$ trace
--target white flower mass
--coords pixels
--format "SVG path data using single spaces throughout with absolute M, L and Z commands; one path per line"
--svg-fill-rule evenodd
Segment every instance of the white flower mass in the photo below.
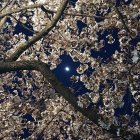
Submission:
M 140 0 L 133 0 L 128 6 L 123 0 L 118 7 L 115 4 L 115 0 L 25 0 L 1 0 L 0 3 L 0 140 L 18 140 L 23 138 L 24 133 L 29 133 L 27 139 L 34 140 L 40 136 L 44 139 L 50 140 L 54 139 L 67 140 L 79 139 L 80 140 L 111 140 L 128 139 L 127 136 L 133 136 L 140 133 L 140 121 L 137 119 L 140 115 L 140 96 L 139 92 L 140 72 L 140 44 L 138 40 L 140 26 L 139 22 Z M 70 87 L 63 86 L 51 70 L 57 69 L 59 64 L 61 64 L 61 56 L 66 54 L 70 56 L 74 63 L 79 63 L 75 70 L 76 74 L 74 75 L 74 68 L 69 62 L 61 68 L 64 73 L 68 75 L 73 74 L 69 79 L 72 83 Z M 76 21 L 81 21 L 88 26 L 79 29 Z M 100 52 L 104 55 L 106 59 L 100 56 Z M 16 29 L 21 33 L 14 33 Z M 106 54 L 103 51 L 106 47 Z M 19 23 L 19 28 L 15 28 Z M 27 32 L 32 34 L 25 35 Z M 20 31 L 24 28 L 24 32 Z M 80 93 L 77 97 L 77 92 Z

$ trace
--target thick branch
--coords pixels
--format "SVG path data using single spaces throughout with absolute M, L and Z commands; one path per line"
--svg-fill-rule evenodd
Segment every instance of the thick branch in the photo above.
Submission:
M 98 122 L 99 119 L 102 118 L 98 113 L 98 110 L 94 108 L 95 109 L 89 110 L 88 110 L 85 108 L 83 108 L 79 107 L 77 101 L 78 101 L 77 97 L 75 97 L 73 93 L 61 83 L 57 80 L 56 76 L 50 70 L 48 65 L 40 61 L 18 61 L 14 62 L 0 62 L 0 74 L 12 71 L 21 70 L 35 70 L 41 72 L 41 73 L 55 89 L 59 96 L 61 96 L 66 100 L 67 100 L 69 104 L 70 104 L 78 111 L 83 115 L 96 124 L 99 125 Z M 116 133 L 119 127 L 114 125 L 111 125 L 110 129 L 107 131 L 114 135 L 116 135 Z M 123 128 L 120 128 L 120 136 L 122 137 L 130 134 L 132 132 L 126 132 L 128 131 Z M 108 130 L 103 129 L 106 131 Z
M 57 12 L 55 17 L 54 18 L 51 23 L 48 24 L 46 28 L 45 28 L 30 40 L 26 43 L 24 43 L 20 46 L 19 46 L 15 52 L 8 58 L 7 57 L 6 61 L 13 61 L 17 60 L 20 55 L 31 46 L 39 40 L 44 36 L 45 36 L 51 31 L 54 26 L 55 28 L 55 26 L 60 18 L 66 6 L 67 6 L 68 0 L 63 0 L 63 2 Z
M 0 74 L 13 71 L 22 70 L 35 70 L 37 65 L 38 67 L 39 65 L 38 61 L 37 63 L 36 66 L 34 61 L 22 61 L 20 64 L 20 61 L 15 61 L 17 62 L 0 62 Z
M 78 100 L 70 90 L 64 86 L 63 85 L 63 84 L 59 82 L 54 74 L 50 70 L 48 65 L 40 61 L 17 61 L 15 62 L 0 62 L 0 74 L 12 71 L 23 70 L 36 70 L 40 72 L 48 81 L 54 87 L 55 87 L 56 92 L 58 92 L 58 94 L 66 99 L 70 104 L 74 106 L 74 108 L 80 112 L 85 116 L 89 118 L 91 120 L 97 123 L 98 121 L 98 117 L 99 117 L 96 112 L 97 111 L 90 111 L 90 112 L 85 109 L 83 109 L 77 105 L 77 100 Z

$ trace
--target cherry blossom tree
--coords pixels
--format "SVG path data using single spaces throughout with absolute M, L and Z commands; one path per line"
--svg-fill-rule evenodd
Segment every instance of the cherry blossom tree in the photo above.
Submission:
M 8 140 L 11 139 L 23 139 L 28 135 L 27 139 L 72 139 L 86 139 L 91 140 L 95 139 L 99 140 L 112 139 L 134 139 L 140 135 L 140 101 L 139 88 L 140 71 L 139 67 L 140 41 L 140 26 L 139 21 L 140 13 L 139 9 L 140 4 L 139 0 L 126 1 L 104 0 L 79 0 L 75 1 L 65 0 L 2 0 L 0 3 L 0 123 L 0 139 Z M 74 75 L 70 78 L 74 83 L 81 82 L 89 92 L 78 96 L 75 95 L 75 90 L 71 87 L 64 86 L 56 77 L 52 71 L 61 63 L 60 55 L 68 54 L 72 58 L 74 62 L 81 62 L 76 71 L 79 75 Z M 105 54 L 111 54 L 111 55 L 103 57 L 93 57 L 94 52 L 101 52 L 103 49 Z M 122 108 L 130 106 L 129 112 Z M 25 32 L 21 31 L 17 32 L 23 28 Z M 90 70 L 90 76 L 86 73 Z M 17 25 L 21 28 L 16 30 Z M 92 102 L 92 107 L 88 107 Z M 111 51 L 114 46 L 113 53 Z M 119 111 L 123 113 L 117 114 Z

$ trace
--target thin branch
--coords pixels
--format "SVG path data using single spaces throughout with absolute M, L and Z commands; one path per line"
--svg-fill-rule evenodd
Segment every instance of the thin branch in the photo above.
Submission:
M 34 33 L 38 33 L 38 31 L 35 31 L 31 29 L 26 26 L 21 22 L 20 21 L 20 26 L 22 26 L 22 27 L 30 32 Z M 12 15 L 11 15 L 13 19 L 17 22 L 19 21 Z
M 130 35 L 131 39 L 132 38 L 130 29 L 128 28 L 123 18 L 123 16 L 121 12 L 120 12 L 118 7 L 115 6 L 115 9 L 117 14 L 123 25 L 125 29 Z
M 45 13 L 48 17 L 51 22 L 51 19 L 49 15 L 48 16 L 48 12 L 45 7 L 43 5 L 41 8 L 44 13 L 45 11 Z M 58 28 L 57 30 L 59 34 L 60 34 L 63 39 L 66 39 L 64 40 L 70 43 L 63 35 L 59 30 Z M 52 13 L 49 12 L 51 15 Z
M 49 32 L 55 27 L 63 12 L 66 6 L 67 6 L 68 0 L 63 0 L 63 2 L 60 6 L 54 18 L 51 22 L 51 23 L 48 24 L 46 28 L 45 28 L 30 40 L 26 43 L 24 43 L 20 46 L 19 46 L 15 52 L 8 58 L 7 57 L 6 61 L 14 61 L 18 59 L 21 54 L 31 46 L 38 41 L 43 37 L 47 35 L 48 35 Z
M 7 16 L 4 16 L 4 19 L 3 16 L 0 22 L 0 30 L 1 30 L 7 19 Z M 9 7 L 6 9 L 4 10 L 10 11 L 10 10 L 16 1 L 17 0 L 13 0 Z
M 0 13 L 0 18 L 2 18 L 8 15 L 9 15 L 20 12 L 26 10 L 30 9 L 37 8 L 41 7 L 43 5 L 47 5 L 47 3 L 43 3 L 45 4 L 36 4 L 23 7 L 18 9 L 12 10 L 7 10 L 9 11 L 1 14 Z
M 20 12 L 24 10 L 36 8 L 40 8 L 39 7 L 46 13 L 53 14 L 53 13 L 57 13 L 57 11 L 48 9 L 43 6 L 48 4 L 34 4 L 36 5 L 32 5 L 24 7 L 10 11 L 6 12 L 7 13 L 0 14 L 0 18 L 1 18 L 8 15 L 14 14 Z M 108 16 L 104 17 L 94 15 L 90 15 L 86 13 L 83 14 L 77 13 L 78 14 L 74 13 L 68 13 L 64 12 L 65 15 L 72 16 L 78 16 L 82 17 L 80 16 L 85 17 L 97 18 L 104 19 L 108 19 L 111 17 L 106 17 Z
M 96 18 L 105 19 L 109 19 L 111 17 L 106 17 L 108 16 L 104 17 L 93 15 L 89 15 L 85 13 L 83 14 L 77 13 L 79 14 L 69 13 L 64 13 L 65 15 L 74 16 L 80 16 L 85 17 Z
M 82 13 L 76 13 L 78 14 L 74 13 L 68 13 L 64 12 L 64 15 L 73 16 L 78 16 L 82 17 L 80 16 L 85 17 L 95 18 L 106 19 L 111 17 L 103 17 L 94 15 L 90 15 L 86 13 L 80 14 Z M 58 11 L 47 9 L 43 6 L 41 8 L 47 15 L 48 13 L 51 14 L 55 13 Z
M 10 2 L 10 0 L 8 0 L 6 4 L 0 9 L 0 13 L 1 12 L 7 7 Z

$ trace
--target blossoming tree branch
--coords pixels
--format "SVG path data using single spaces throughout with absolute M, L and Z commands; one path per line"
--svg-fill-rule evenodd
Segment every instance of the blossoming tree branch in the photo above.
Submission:
M 140 76 L 139 63 L 140 46 L 139 17 L 139 1 L 135 0 L 128 4 L 123 2 L 118 5 L 112 0 L 110 2 L 106 0 L 78 0 L 75 2 L 68 0 L 34 0 L 36 1 L 28 0 L 23 1 L 13 0 L 3 0 L 0 4 L 0 78 L 0 139 L 17 139 L 25 137 L 25 129 L 28 130 L 28 138 L 33 139 L 42 138 L 51 139 L 55 138 L 62 139 L 103 139 L 132 139 L 139 135 L 140 131 L 140 109 L 139 80 Z M 74 62 L 79 62 L 80 66 L 76 69 L 78 76 L 73 75 L 71 79 L 73 83 L 82 82 L 84 86 L 89 92 L 76 97 L 74 88 L 65 86 L 57 79 L 56 75 L 52 72 L 61 62 L 60 56 L 65 54 L 69 55 Z M 16 33 L 16 29 L 17 25 L 27 32 Z M 93 52 L 97 54 L 104 50 L 104 56 L 93 57 Z M 82 25 L 78 25 L 79 22 L 85 26 L 80 30 Z M 91 70 L 90 77 L 86 72 Z M 112 54 L 108 57 L 106 53 Z M 89 109 L 89 104 L 93 105 Z M 103 50 L 108 45 L 107 49 Z

